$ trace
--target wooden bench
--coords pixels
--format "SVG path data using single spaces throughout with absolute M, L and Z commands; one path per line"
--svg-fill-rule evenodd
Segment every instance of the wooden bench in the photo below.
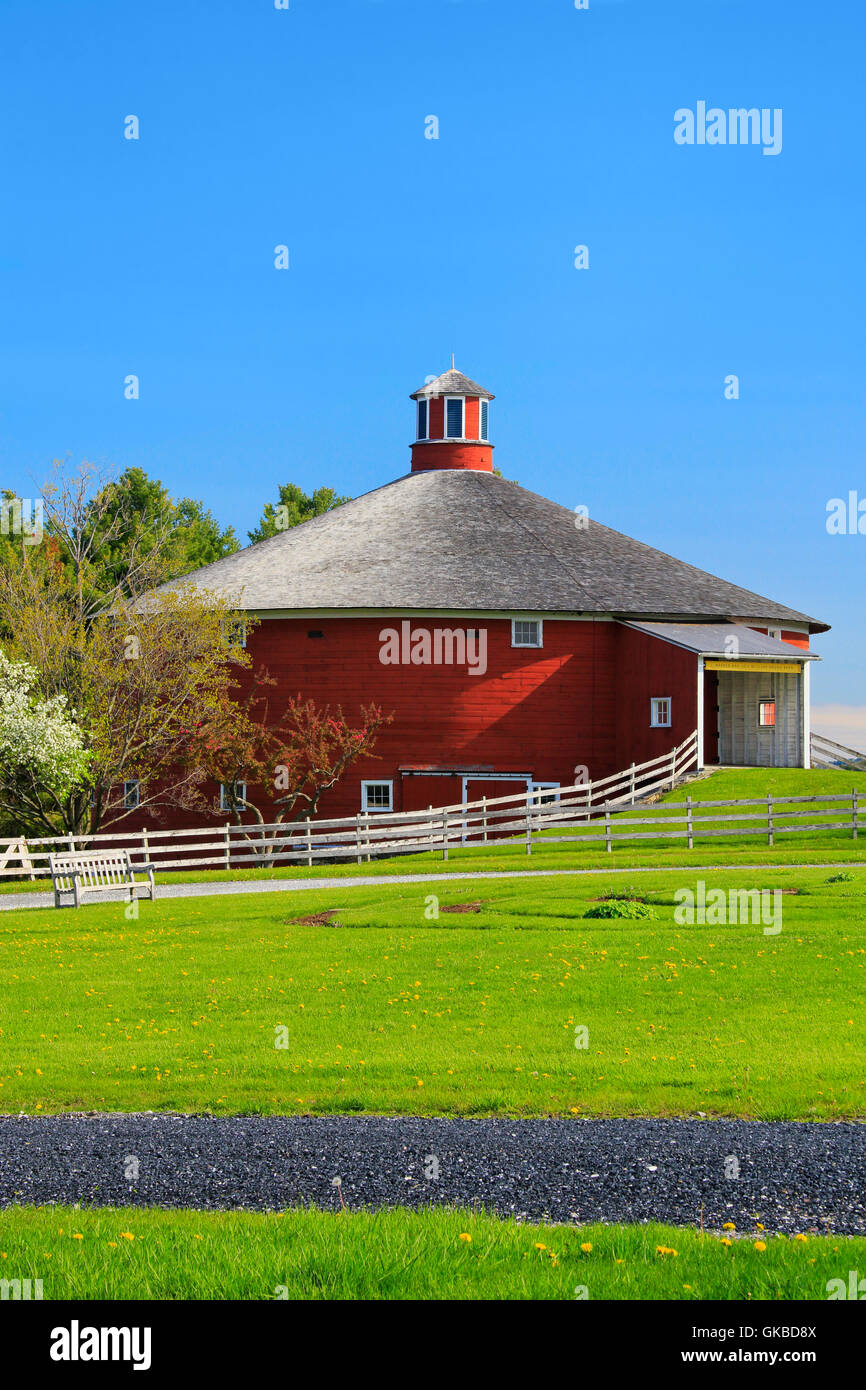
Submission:
M 147 863 L 133 867 L 129 851 L 120 849 L 71 852 L 48 855 L 54 890 L 55 907 L 62 907 L 61 894 L 74 894 L 74 907 L 80 907 L 83 896 L 122 890 L 127 894 L 130 902 L 134 901 L 137 889 L 142 889 L 152 901 L 155 893 L 154 865 Z M 148 874 L 148 882 L 136 880 L 136 869 Z

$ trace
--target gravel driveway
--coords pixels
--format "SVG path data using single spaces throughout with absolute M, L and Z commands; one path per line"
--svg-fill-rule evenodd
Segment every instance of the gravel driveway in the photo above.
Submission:
M 716 1230 L 727 1220 L 751 1232 L 756 1217 L 768 1231 L 866 1234 L 866 1125 L 712 1120 L 465 1120 L 340 1116 L 310 1117 L 223 1117 L 144 1114 L 94 1116 L 0 1117 L 0 1207 L 22 1202 L 270 1210 L 310 1203 L 334 1210 L 342 1197 L 348 1208 L 472 1204 L 525 1219 L 571 1222 L 660 1220 L 681 1225 L 700 1224 Z

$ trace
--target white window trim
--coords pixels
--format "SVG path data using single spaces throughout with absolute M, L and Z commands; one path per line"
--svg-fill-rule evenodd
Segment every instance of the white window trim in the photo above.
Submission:
M 220 783 L 220 811 L 233 812 L 235 807 L 229 804 L 227 794 L 228 789 L 226 784 Z M 237 784 L 242 800 L 246 800 L 247 786 L 245 781 L 239 781 Z
M 393 780 L 383 779 L 371 779 L 361 781 L 361 811 L 371 814 L 393 812 L 394 806 L 394 785 Z M 368 790 L 369 786 L 387 786 L 389 790 L 389 803 L 388 807 L 368 805 Z
M 444 396 L 443 419 L 443 440 L 455 442 L 465 439 L 465 431 L 466 399 L 461 396 Z M 460 433 L 458 436 L 451 436 L 448 432 L 448 404 L 452 401 L 460 402 L 461 410 Z
M 539 618 L 511 618 L 511 644 L 512 648 L 543 649 L 543 619 Z M 537 624 L 538 632 L 538 642 L 518 642 L 515 638 L 515 626 L 517 622 L 532 622 Z
M 426 442 L 430 439 L 430 398 L 423 398 L 416 402 L 416 440 Z M 424 436 L 419 432 L 420 416 L 420 409 L 422 404 L 426 406 L 425 431 Z
M 777 701 L 775 696 L 766 696 L 764 697 L 759 697 L 758 706 L 758 729 L 765 729 L 774 730 L 776 726 L 775 719 L 777 708 Z M 763 706 L 769 704 L 773 705 L 773 712 L 774 716 L 773 723 L 763 723 L 761 716 Z
M 672 697 L 669 696 L 665 697 L 651 697 L 651 712 L 650 727 L 659 728 L 668 728 L 672 727 Z M 668 717 L 666 721 L 660 721 L 658 718 L 657 704 L 664 700 L 667 704 Z
M 140 804 L 140 779 L 124 779 L 124 809 L 136 809 Z M 130 805 L 128 799 L 131 787 L 135 789 L 135 802 Z

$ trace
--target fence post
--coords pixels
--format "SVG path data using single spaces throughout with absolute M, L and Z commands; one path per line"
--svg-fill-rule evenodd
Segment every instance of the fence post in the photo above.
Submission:
M 143 828 L 141 834 L 144 859 L 145 864 L 149 861 L 149 847 L 148 834 L 146 828 Z
M 606 851 L 610 853 L 612 848 L 611 839 L 611 828 L 610 813 L 609 809 L 605 806 L 605 831 Z
M 857 841 L 858 835 L 858 793 L 857 789 L 852 789 L 852 819 L 853 839 Z
M 482 842 L 486 844 L 488 840 L 487 821 L 487 800 L 486 795 L 482 797 Z
M 590 814 L 591 808 L 592 786 L 591 782 L 587 782 L 586 787 L 586 796 L 585 819 L 588 825 L 591 818 Z
M 442 813 L 443 827 L 443 860 L 448 861 L 448 815 L 447 808 L 444 808 Z
M 361 842 L 361 812 L 356 817 L 356 854 L 358 866 L 362 863 Z
M 635 764 L 632 760 L 630 771 L 630 800 L 632 807 L 635 803 Z
M 671 755 L 671 790 L 674 790 L 676 779 L 676 749 L 673 749 Z
M 768 795 L 768 846 L 773 846 L 774 842 L 773 825 L 773 805 L 772 798 Z
M 532 849 L 531 844 L 532 822 L 532 806 L 528 800 L 526 810 L 526 854 L 531 855 Z M 532 795 L 530 792 L 530 799 Z
M 229 825 L 227 821 L 224 826 L 225 854 L 225 866 L 226 870 L 230 870 L 230 848 Z
M 693 829 L 692 820 L 691 797 L 687 796 L 687 824 L 688 846 L 690 850 L 693 848 Z
M 306 842 L 307 866 L 312 867 L 313 860 L 312 857 L 312 844 L 311 821 L 309 816 L 306 821 Z
M 432 804 L 428 804 L 427 810 L 428 812 L 430 828 L 429 835 L 429 840 L 432 853 L 434 844 L 433 808 Z

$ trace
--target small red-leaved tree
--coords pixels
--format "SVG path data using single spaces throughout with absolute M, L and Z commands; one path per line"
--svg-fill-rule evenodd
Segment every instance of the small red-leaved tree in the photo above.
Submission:
M 344 717 L 341 707 L 320 706 L 313 699 L 291 698 L 277 720 L 269 720 L 269 703 L 263 689 L 275 683 L 268 675 L 259 673 L 238 717 L 236 711 L 228 722 L 214 721 L 200 727 L 197 734 L 208 774 L 225 788 L 225 798 L 236 823 L 276 827 L 315 816 L 322 795 L 335 786 L 358 758 L 375 758 L 374 747 L 381 729 L 392 721 L 394 715 L 385 715 L 377 704 L 361 706 L 359 722 L 354 726 Z M 281 832 L 276 828 L 247 836 L 259 853 L 269 857 Z

